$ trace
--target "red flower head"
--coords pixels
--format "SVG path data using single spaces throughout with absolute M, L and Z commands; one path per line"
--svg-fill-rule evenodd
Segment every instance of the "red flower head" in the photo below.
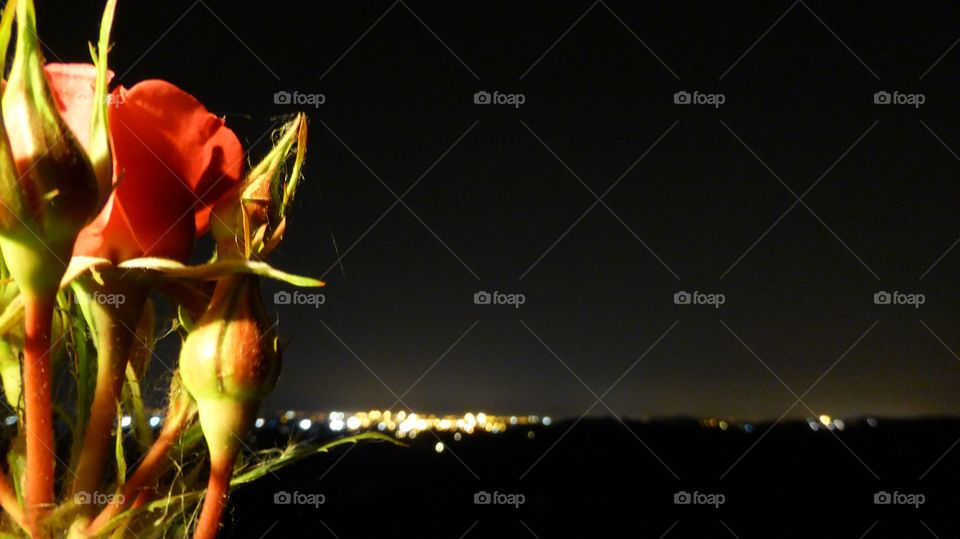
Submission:
M 243 148 L 236 135 L 196 99 L 176 86 L 161 80 L 148 80 L 136 84 L 130 89 L 119 87 L 109 95 L 109 130 L 113 148 L 113 192 L 100 214 L 81 231 L 74 248 L 74 255 L 102 257 L 116 262 L 146 256 L 186 261 L 197 236 L 207 231 L 211 205 L 242 178 Z M 87 64 L 47 64 L 45 72 L 60 113 L 80 142 L 86 147 L 89 142 L 91 103 L 94 98 L 95 66 Z

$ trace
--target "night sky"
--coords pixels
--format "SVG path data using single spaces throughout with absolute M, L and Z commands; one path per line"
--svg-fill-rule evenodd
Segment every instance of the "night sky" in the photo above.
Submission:
M 325 410 L 411 407 L 418 411 L 617 415 L 632 417 L 687 414 L 750 419 L 813 416 L 958 414 L 960 407 L 960 335 L 957 323 L 960 220 L 960 108 L 958 102 L 960 4 L 796 2 L 618 2 L 377 3 L 168 1 L 120 1 L 110 62 L 124 86 L 149 78 L 164 78 L 195 94 L 261 156 L 271 128 L 299 107 L 311 120 L 308 162 L 284 244 L 272 261 L 283 269 L 326 278 L 325 305 L 268 305 L 288 342 L 282 379 L 266 406 Z M 40 2 L 37 19 L 49 60 L 84 61 L 98 23 L 102 2 Z M 925 294 L 923 306 L 874 305 L 873 294 L 881 290 Z M 473 304 L 480 290 L 525 294 L 523 306 Z M 673 304 L 680 290 L 725 295 L 722 307 Z M 524 94 L 522 106 L 474 104 L 475 91 Z M 319 107 L 274 104 L 277 91 L 325 95 Z M 721 106 L 674 104 L 677 91 L 724 95 Z M 920 106 L 874 104 L 877 91 L 924 95 Z M 291 288 L 266 285 L 265 298 Z M 162 343 L 169 357 L 177 342 Z

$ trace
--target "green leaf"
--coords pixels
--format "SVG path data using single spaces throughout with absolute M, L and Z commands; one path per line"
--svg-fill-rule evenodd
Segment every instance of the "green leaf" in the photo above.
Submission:
M 297 445 L 286 448 L 278 457 L 265 459 L 248 466 L 243 470 L 237 470 L 231 480 L 231 486 L 236 486 L 254 481 L 268 474 L 295 463 L 309 456 L 326 452 L 335 447 L 347 444 L 355 444 L 366 440 L 392 443 L 399 446 L 406 446 L 392 437 L 379 432 L 365 432 L 359 434 L 338 439 L 318 447 L 312 447 L 308 445 Z M 277 450 L 268 450 L 269 454 Z
M 301 113 L 298 126 L 297 135 L 297 149 L 294 164 L 284 189 L 282 203 L 280 212 L 281 218 L 285 217 L 290 203 L 292 202 L 301 174 L 302 167 L 305 160 L 305 156 L 307 145 L 307 133 L 306 116 Z
M 93 345 L 89 339 L 88 325 L 81 309 L 81 305 L 86 305 L 90 303 L 82 301 L 75 301 L 70 310 L 68 318 L 72 323 L 68 328 L 68 342 L 74 352 L 73 357 L 74 361 L 73 368 L 77 390 L 76 413 L 76 429 L 73 433 L 70 460 L 70 470 L 75 469 L 82 449 L 85 429 L 89 419 L 96 383 L 97 372 L 96 355 Z M 86 294 L 79 286 L 74 288 L 77 294 Z
M 252 274 L 285 282 L 296 286 L 307 287 L 321 287 L 326 285 L 323 281 L 309 277 L 291 274 L 277 269 L 264 262 L 235 259 L 222 260 L 195 266 L 187 266 L 174 260 L 159 258 L 138 258 L 122 262 L 118 267 L 125 269 L 135 269 L 159 272 L 168 277 L 179 277 L 212 280 L 231 274 Z
M 279 469 L 290 465 L 308 456 L 326 452 L 337 446 L 364 441 L 388 442 L 400 446 L 406 446 L 392 437 L 378 432 L 365 432 L 357 435 L 341 438 L 318 447 L 304 445 L 292 446 L 281 451 L 276 449 L 259 452 L 259 455 L 274 455 L 237 470 L 231 482 L 232 487 L 249 483 Z M 100 531 L 105 534 L 122 526 L 128 526 L 134 522 L 144 522 L 147 516 L 160 512 L 160 516 L 147 522 L 159 527 L 161 520 L 166 526 L 176 521 L 188 521 L 194 517 L 205 492 L 201 489 L 178 494 L 172 493 L 133 509 L 124 512 L 111 519 Z M 203 440 L 199 425 L 195 425 L 196 429 L 189 429 L 181 441 L 181 447 L 193 445 Z
M 195 326 L 195 322 L 188 312 L 184 309 L 182 305 L 178 305 L 178 319 L 180 326 L 182 326 L 187 333 L 189 333 L 193 330 Z
M 146 449 L 153 443 L 153 432 L 148 422 L 142 396 L 141 382 L 144 376 L 153 353 L 154 346 L 157 340 L 155 335 L 156 317 L 156 311 L 153 301 L 148 298 L 145 303 L 131 343 L 129 358 L 126 369 L 123 390 L 123 397 L 124 407 L 132 417 L 135 437 L 141 448 Z
M 134 429 L 134 433 L 137 441 L 141 447 L 145 449 L 150 447 L 153 442 L 153 433 L 147 419 L 142 397 L 141 387 L 139 378 L 132 365 L 128 362 L 126 370 L 126 377 L 123 388 L 123 398 L 125 406 L 131 413 Z
M 204 495 L 204 490 L 199 490 L 177 495 L 169 495 L 146 503 L 135 509 L 125 511 L 112 518 L 101 530 L 103 535 L 120 526 L 125 522 L 136 517 L 159 511 L 163 511 L 176 510 L 175 505 L 180 504 L 182 509 L 184 506 L 192 508 L 197 505 Z
M 110 261 L 102 258 L 79 256 L 73 256 L 61 281 L 61 288 L 68 286 L 78 277 L 89 271 L 97 278 L 96 267 L 110 265 Z M 9 301 L 0 316 L 0 336 L 6 335 L 22 323 L 24 313 L 22 297 L 18 294 Z
M 6 335 L 14 329 L 19 326 L 23 319 L 24 311 L 23 301 L 21 296 L 17 295 L 7 305 L 0 316 L 0 335 Z
M 91 119 L 90 141 L 88 150 L 91 162 L 98 181 L 99 197 L 98 207 L 102 207 L 107 200 L 112 188 L 112 178 L 113 174 L 108 119 L 108 109 L 110 105 L 108 101 L 108 64 L 107 60 L 109 47 L 110 33 L 113 22 L 117 0 L 108 0 L 102 18 L 95 62 L 97 71 Z
M 22 379 L 21 366 L 19 358 L 18 349 L 15 349 L 6 337 L 0 337 L 0 379 L 2 379 L 2 383 L 6 400 L 12 410 L 18 410 L 22 408 L 21 404 L 22 394 Z
M 126 475 L 127 467 L 123 447 L 123 430 L 122 425 L 118 424 L 116 432 L 115 456 L 117 467 L 117 482 L 118 486 L 122 486 L 126 481 Z M 117 403 L 117 417 L 122 419 L 123 411 L 119 403 Z
M 16 10 L 16 2 L 9 1 L 4 8 L 2 16 L 0 19 L 0 73 L 4 73 L 5 67 L 6 55 L 9 45 L 14 17 Z
M 23 486 L 21 481 L 24 475 L 26 464 L 26 449 L 25 430 L 21 428 L 9 447 L 6 457 L 9 469 L 9 476 L 12 482 L 18 498 L 22 506 L 23 494 Z

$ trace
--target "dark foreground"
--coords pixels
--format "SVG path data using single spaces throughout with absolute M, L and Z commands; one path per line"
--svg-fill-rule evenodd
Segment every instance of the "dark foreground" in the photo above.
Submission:
M 631 537 L 960 537 L 956 508 L 960 507 L 960 448 L 952 448 L 960 438 L 960 420 L 880 420 L 875 428 L 859 422 L 841 431 L 814 431 L 803 421 L 755 426 L 752 432 L 703 428 L 695 421 L 635 423 L 585 419 L 572 428 L 573 420 L 535 429 L 520 428 L 497 434 L 472 435 L 455 442 L 452 434 L 423 432 L 406 447 L 371 442 L 335 448 L 235 492 L 225 537 L 305 537 L 364 538 L 388 534 L 400 537 L 622 537 L 621 528 Z M 261 435 L 259 444 L 283 442 Z M 435 451 L 438 439 L 446 445 L 442 452 Z

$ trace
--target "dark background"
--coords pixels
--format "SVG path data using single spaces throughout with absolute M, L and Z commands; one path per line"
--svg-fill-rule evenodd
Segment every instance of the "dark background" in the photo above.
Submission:
M 437 413 L 489 412 L 581 417 L 722 416 L 754 421 L 815 415 L 901 417 L 956 415 L 960 409 L 960 329 L 957 325 L 960 218 L 960 114 L 956 94 L 960 65 L 960 4 L 949 2 L 404 2 L 204 2 L 120 2 L 110 61 L 121 85 L 162 77 L 190 91 L 231 125 L 257 156 L 269 145 L 265 134 L 296 107 L 274 104 L 276 91 L 325 94 L 326 104 L 312 109 L 308 162 L 284 245 L 273 261 L 278 267 L 328 280 L 322 307 L 271 305 L 289 342 L 281 381 L 266 407 L 315 410 L 402 407 Z M 742 494 L 732 526 L 742 537 L 754 522 L 749 508 L 780 510 L 785 520 L 823 536 L 857 537 L 869 528 L 872 516 L 829 529 L 831 517 L 869 506 L 870 493 L 882 486 L 851 455 L 861 455 L 884 481 L 912 481 L 952 445 L 957 429 L 932 422 L 918 431 L 851 436 L 852 452 L 826 434 L 814 441 L 775 434 L 744 462 Z M 523 488 L 555 494 L 539 507 L 566 507 L 594 527 L 604 506 L 628 517 L 646 502 L 593 494 L 618 479 L 666 507 L 676 483 L 622 427 L 611 421 L 602 429 L 577 430 L 544 463 L 542 482 Z M 392 500 L 397 495 L 427 506 L 465 502 L 475 485 L 455 459 L 434 470 L 397 459 L 433 479 L 413 494 L 367 467 L 393 448 L 360 448 L 325 484 L 343 499 Z M 50 60 L 83 61 L 96 32 L 101 2 L 40 2 L 37 16 Z M 650 443 L 686 481 L 712 481 L 756 439 L 736 438 L 720 450 L 700 435 L 655 437 Z M 466 463 L 509 461 L 519 471 L 550 445 L 466 455 Z M 673 305 L 678 289 L 726 294 L 722 308 Z M 526 294 L 522 308 L 473 305 L 477 290 Z M 923 307 L 873 305 L 878 290 L 924 293 Z M 473 104 L 478 90 L 525 94 L 521 108 Z M 925 94 L 920 108 L 873 104 L 879 90 Z M 720 108 L 673 103 L 677 90 L 726 95 Z M 664 508 L 636 533 L 657 538 L 674 519 Z M 948 486 L 956 475 L 956 460 L 948 456 L 935 475 Z M 905 537 L 927 534 L 911 513 Z M 516 477 L 513 468 L 501 474 L 480 470 L 489 491 L 493 477 Z M 724 534 L 711 512 L 705 536 Z M 467 493 L 456 497 L 439 485 L 440 478 Z M 458 537 L 474 519 L 472 515 L 447 536 Z M 175 357 L 176 341 L 170 340 L 162 357 Z M 262 506 L 255 493 L 239 504 Z M 245 531 L 268 527 L 255 519 Z
M 160 77 L 186 88 L 227 121 L 258 156 L 275 121 L 298 108 L 273 104 L 276 90 L 325 94 L 326 104 L 307 110 L 313 123 L 305 179 L 277 266 L 328 279 L 325 306 L 276 307 L 282 334 L 290 339 L 283 378 L 269 405 L 310 409 L 387 407 L 397 399 L 347 350 L 344 343 L 399 396 L 476 322 L 480 321 L 403 400 L 414 409 L 458 413 L 466 409 L 579 416 L 595 400 L 576 375 L 600 396 L 675 320 L 678 325 L 603 400 L 626 416 L 687 414 L 776 419 L 795 399 L 719 322 L 726 322 L 799 396 L 875 322 L 879 324 L 804 398 L 815 411 L 841 415 L 955 414 L 960 408 L 960 364 L 921 321 L 955 351 L 960 345 L 954 314 L 960 303 L 954 283 L 960 252 L 945 253 L 960 236 L 958 137 L 956 86 L 960 55 L 952 51 L 930 68 L 960 38 L 960 7 L 952 3 L 812 3 L 663 2 L 597 4 L 551 49 L 591 3 L 247 3 L 205 2 L 120 2 L 110 62 L 123 85 Z M 98 24 L 99 2 L 49 2 L 37 7 L 49 59 L 83 61 Z M 797 200 L 722 124 L 726 123 L 799 196 L 828 172 L 803 200 L 822 222 L 799 203 L 721 280 L 723 273 Z M 877 290 L 923 292 L 928 301 L 920 310 L 872 305 Z M 676 290 L 723 292 L 728 300 L 720 310 L 672 304 Z M 520 309 L 472 304 L 477 290 L 524 293 L 527 301 Z M 541 138 L 598 196 L 630 169 L 604 199 L 589 212 L 545 257 L 544 253 L 596 200 L 535 137 Z M 876 106 L 871 96 L 879 90 L 926 94 L 923 107 Z M 674 105 L 677 90 L 725 93 L 721 108 Z M 522 107 L 474 105 L 476 90 L 526 94 Z M 395 199 L 364 164 L 397 194 L 414 189 L 382 219 Z M 530 333 L 531 329 L 570 367 L 574 376 Z M 679 122 L 635 167 L 629 168 L 675 122 Z

